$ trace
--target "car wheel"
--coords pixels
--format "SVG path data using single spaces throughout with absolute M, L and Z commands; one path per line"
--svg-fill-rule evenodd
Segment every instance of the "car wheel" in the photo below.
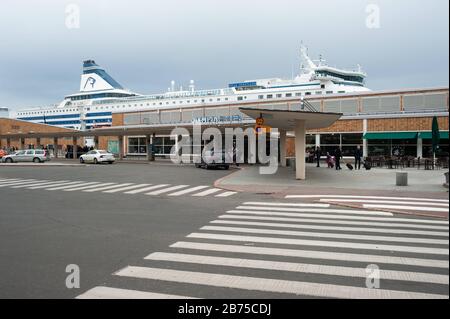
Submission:
M 10 158 L 8 158 L 4 161 L 7 163 L 13 163 L 13 160 Z
M 35 163 L 40 163 L 41 162 L 39 158 L 34 158 L 33 161 Z
M 80 163 L 82 163 L 83 165 L 84 161 L 84 160 L 81 156 L 80 159 Z
M 113 164 L 113 162 L 111 161 L 109 161 L 108 164 Z
M 226 165 L 224 166 L 225 170 L 229 170 L 229 165 Z
M 94 158 L 93 162 L 94 164 L 98 164 L 98 162 L 97 158 Z

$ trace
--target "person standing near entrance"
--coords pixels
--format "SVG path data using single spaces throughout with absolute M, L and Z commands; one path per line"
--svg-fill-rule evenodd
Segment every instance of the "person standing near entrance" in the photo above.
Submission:
M 360 169 L 361 165 L 362 151 L 359 145 L 358 145 L 354 153 L 355 161 L 355 169 L 361 170 Z
M 340 147 L 336 148 L 335 153 L 336 169 L 337 170 L 341 170 L 340 161 L 340 160 L 342 157 L 342 153 L 340 148 L 338 148 Z
M 314 153 L 317 163 L 317 167 L 320 167 L 320 159 L 322 154 L 320 146 L 318 146 L 315 151 L 315 155 Z

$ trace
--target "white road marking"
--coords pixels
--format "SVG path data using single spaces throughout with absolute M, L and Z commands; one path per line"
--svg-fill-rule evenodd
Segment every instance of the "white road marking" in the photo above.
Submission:
M 141 187 L 145 187 L 150 185 L 152 184 L 137 184 L 133 185 L 125 187 L 117 188 L 110 190 L 103 191 L 103 193 L 115 193 L 128 190 L 137 188 Z
M 222 191 L 222 189 L 216 188 L 211 188 L 213 189 L 209 189 L 205 191 L 195 194 L 194 194 L 191 196 L 201 197 L 209 195 L 217 192 Z
M 374 199 L 378 199 L 395 200 L 418 201 L 422 201 L 439 202 L 448 203 L 449 201 L 450 200 L 440 199 L 421 198 L 409 197 L 398 197 L 376 196 L 370 196 L 350 195 L 286 195 L 285 198 L 351 198 Z
M 24 183 L 30 183 L 37 182 L 37 180 L 33 179 L 25 179 L 21 180 L 11 181 L 6 183 L 0 184 L 0 188 L 2 187 L 6 187 L 14 185 L 18 185 Z
M 243 205 L 252 205 L 271 206 L 277 206 L 284 207 L 282 206 L 302 207 L 309 207 L 326 208 L 330 207 L 330 204 L 321 204 L 301 203 L 288 203 L 268 202 L 244 202 Z
M 48 185 L 49 187 L 53 185 L 54 184 L 62 182 L 69 182 L 66 180 L 62 180 L 58 181 L 43 181 L 32 184 L 22 185 L 14 186 L 10 188 L 25 188 L 29 187 L 36 186 Z
M 173 262 L 190 263 L 204 265 L 210 265 L 268 270 L 275 271 L 282 271 L 304 273 L 339 276 L 367 278 L 366 268 L 334 266 L 288 262 L 284 262 L 268 260 L 261 260 L 238 258 L 219 257 L 176 253 L 155 252 L 145 257 L 146 260 L 152 260 Z M 448 285 L 449 279 L 448 275 L 404 271 L 388 270 L 380 269 L 380 280 L 394 280 L 444 284 Z
M 211 233 L 191 233 L 186 237 L 193 238 L 223 240 L 247 242 L 268 243 L 275 244 L 316 246 L 323 247 L 343 248 L 369 250 L 376 250 L 417 253 L 443 255 L 449 255 L 449 249 L 424 247 L 375 244 L 360 243 L 317 240 L 291 239 L 274 237 L 245 236 L 237 235 L 227 235 Z
M 239 206 L 235 208 L 238 210 L 257 210 L 273 212 L 273 211 L 286 212 L 291 212 L 314 213 L 331 213 L 343 215 L 368 215 L 389 216 L 393 216 L 393 213 L 387 212 L 378 211 L 346 209 L 322 208 L 300 208 L 278 207 L 251 206 Z
M 123 183 L 121 184 L 117 184 L 101 187 L 92 189 L 84 190 L 82 191 L 85 192 L 96 192 L 110 189 L 118 187 L 127 186 L 131 185 L 133 183 Z
M 399 299 L 401 298 L 410 299 L 414 298 L 427 299 L 443 298 L 448 299 L 448 295 L 443 295 L 422 293 L 390 290 L 376 289 L 315 283 L 272 279 L 229 275 L 165 269 L 140 267 L 129 266 L 115 273 L 115 275 L 120 276 L 167 281 L 174 282 L 205 285 L 217 287 L 223 287 L 252 290 L 295 294 L 300 295 L 340 298 L 344 296 L 347 298 L 388 298 Z
M 256 220 L 284 221 L 289 222 L 307 223 L 322 224 L 348 225 L 369 226 L 376 226 L 392 228 L 415 228 L 422 229 L 445 230 L 448 235 L 449 227 L 443 226 L 422 225 L 416 224 L 389 223 L 383 222 L 373 222 L 351 221 L 345 221 L 329 219 L 322 219 L 298 218 L 280 217 L 260 216 L 244 215 L 222 215 L 218 217 L 221 218 L 241 219 Z
M 190 297 L 175 295 L 165 294 L 133 290 L 125 289 L 114 288 L 99 286 L 100 287 L 95 287 L 80 295 L 75 298 L 78 299 L 197 299 Z
M 91 182 L 77 181 L 79 182 L 69 183 L 65 184 L 65 186 L 55 187 L 49 188 L 47 188 L 45 189 L 51 191 L 56 190 L 60 190 L 65 189 L 72 188 L 76 186 L 80 186 L 93 184 L 97 184 L 97 182 Z
M 71 185 L 76 183 L 80 183 L 78 181 L 76 182 L 62 182 L 50 185 L 45 185 L 29 187 L 29 189 L 38 189 L 50 187 L 53 187 L 65 185 Z
M 379 200 L 373 200 L 351 199 L 320 199 L 321 202 L 340 202 L 347 203 L 345 202 L 358 203 L 370 203 L 391 204 L 412 204 L 420 206 L 436 206 L 449 207 L 449 204 L 442 203 L 426 202 L 415 202 L 411 203 L 410 201 L 406 202 L 407 201 L 401 201 Z
M 228 197 L 233 195 L 237 193 L 238 192 L 228 191 L 226 192 L 224 192 L 217 195 L 214 196 L 216 197 Z
M 216 224 L 230 224 L 239 225 L 262 226 L 268 227 L 291 228 L 307 229 L 320 230 L 343 231 L 350 232 L 365 232 L 382 233 L 384 232 L 392 234 L 403 234 L 416 235 L 433 236 L 448 237 L 450 233 L 446 232 L 427 231 L 417 230 L 391 229 L 381 228 L 353 227 L 331 226 L 312 225 L 302 224 L 297 224 L 289 223 L 291 224 L 281 223 L 255 222 L 247 221 L 220 220 L 214 220 L 209 223 Z
M 405 218 L 383 217 L 359 216 L 347 216 L 324 214 L 318 214 L 296 213 L 273 212 L 261 211 L 232 210 L 226 212 L 229 213 L 249 214 L 266 215 L 280 216 L 303 217 L 310 217 L 319 219 L 323 218 L 336 219 L 350 220 L 383 221 L 388 221 L 386 222 L 394 221 L 398 221 L 414 225 L 414 223 L 419 224 L 435 224 L 448 225 L 448 221 L 429 220 L 425 220 L 412 218 Z
M 108 185 L 112 184 L 113 183 L 108 183 L 92 182 L 88 182 L 90 183 L 85 183 L 85 184 L 79 187 L 70 188 L 66 189 L 63 190 L 65 191 L 69 191 L 69 192 L 73 191 L 77 191 L 91 188 L 96 187 L 104 186 L 105 184 Z
M 202 226 L 201 230 L 211 231 L 238 232 L 256 234 L 263 234 L 278 235 L 293 236 L 308 237 L 325 238 L 348 239 L 360 240 L 393 242 L 408 243 L 430 244 L 447 245 L 449 244 L 449 240 L 423 238 L 403 237 L 383 236 L 352 234 L 332 233 L 312 232 L 281 230 L 269 229 L 253 228 L 221 226 Z
M 168 194 L 168 196 L 179 196 L 183 195 L 200 190 L 206 188 L 210 187 L 208 186 L 198 186 L 194 187 L 179 191 L 174 193 Z
M 0 184 L 8 183 L 10 182 L 19 181 L 23 179 L 13 178 L 15 179 L 0 179 Z
M 188 185 L 176 185 L 171 187 L 158 190 L 151 192 L 145 194 L 148 195 L 158 195 L 169 192 L 183 188 L 188 187 L 190 186 Z
M 326 260 L 332 260 L 350 262 L 358 262 L 370 264 L 393 264 L 411 266 L 445 268 L 449 268 L 449 260 L 424 259 L 405 257 L 399 257 L 388 255 L 378 255 L 347 253 L 324 251 L 319 251 L 300 249 L 293 249 L 266 247 L 260 247 L 240 245 L 217 244 L 193 242 L 177 242 L 169 247 L 186 249 L 224 252 L 263 255 L 267 255 L 287 257 L 293 257 Z
M 159 185 L 155 185 L 147 187 L 142 188 L 135 190 L 125 192 L 125 194 L 136 194 L 151 190 L 160 188 L 169 186 L 171 184 L 157 184 Z
M 371 204 L 363 204 L 364 209 L 365 208 L 390 209 L 409 210 L 418 211 L 441 212 L 448 212 L 449 210 L 450 209 L 446 208 L 426 207 L 414 206 L 392 205 Z

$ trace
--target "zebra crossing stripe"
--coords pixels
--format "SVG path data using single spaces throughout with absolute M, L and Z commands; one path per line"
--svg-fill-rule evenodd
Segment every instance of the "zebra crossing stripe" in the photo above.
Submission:
M 253 206 L 239 206 L 235 208 L 238 210 L 259 210 L 268 211 L 291 212 L 314 213 L 331 213 L 345 215 L 368 215 L 389 216 L 393 216 L 393 213 L 387 212 L 378 211 L 362 210 L 344 209 L 322 208 L 301 208 L 279 207 L 275 207 Z
M 360 240 L 377 241 L 394 242 L 409 243 L 430 244 L 447 245 L 449 244 L 449 240 L 423 238 L 403 237 L 398 237 L 388 236 L 351 234 L 331 233 L 316 232 L 294 231 L 284 230 L 266 229 L 254 228 L 214 226 L 204 226 L 199 229 L 209 231 L 237 232 L 257 234 L 283 235 L 290 236 L 311 237 L 326 238 L 349 239 Z
M 0 179 L 0 184 L 8 183 L 12 182 L 17 181 L 19 181 L 23 179 L 19 179 L 15 178 L 16 179 Z
M 332 219 L 302 218 L 279 217 L 263 216 L 255 216 L 243 214 L 244 215 L 222 215 L 218 218 L 231 219 L 244 219 L 253 220 L 276 221 L 282 221 L 291 222 L 306 223 L 323 224 L 346 225 L 369 226 L 375 226 L 393 228 L 414 228 L 423 229 L 444 230 L 448 233 L 449 228 L 445 226 L 422 225 L 416 224 L 389 223 L 385 222 L 375 222 L 353 221 L 345 221 Z
M 237 193 L 238 192 L 229 191 L 216 195 L 214 196 L 216 197 L 226 197 L 231 196 Z
M 96 192 L 110 189 L 124 186 L 128 186 L 132 184 L 130 183 L 121 183 L 123 184 L 118 184 L 106 186 L 92 189 L 83 190 L 83 192 Z
M 178 196 L 186 194 L 200 190 L 206 188 L 210 187 L 208 186 L 198 186 L 194 187 L 179 191 L 174 193 L 168 194 L 168 196 Z
M 55 182 L 50 185 L 46 184 L 37 186 L 29 187 L 27 188 L 32 189 L 38 189 L 50 187 L 54 187 L 58 186 L 71 184 L 75 182 L 69 182 L 67 181 L 63 182 L 59 181 L 61 182 Z
M 348 242 L 342 242 L 318 240 L 312 240 L 270 237 L 247 236 L 237 235 L 227 235 L 211 233 L 190 233 L 187 237 L 192 238 L 209 239 L 248 242 L 266 243 L 290 245 L 330 247 L 335 248 L 342 248 L 357 249 L 391 251 L 401 252 L 420 253 L 425 254 L 448 255 L 450 249 L 426 247 L 406 246 L 393 245 L 360 243 Z
M 26 188 L 35 186 L 39 186 L 46 185 L 50 186 L 56 183 L 64 182 L 68 182 L 67 180 L 63 181 L 42 181 L 32 184 L 23 185 L 19 185 L 11 187 L 12 188 L 16 189 L 19 188 Z
M 130 186 L 124 187 L 116 188 L 109 190 L 103 191 L 103 193 L 115 193 L 123 191 L 137 188 L 142 187 L 148 186 L 152 184 L 135 184 Z
M 57 187 L 46 188 L 46 190 L 52 191 L 55 190 L 61 190 L 75 187 L 80 186 L 92 184 L 96 183 L 97 182 L 92 182 L 88 183 L 83 181 L 76 181 L 78 182 L 73 182 L 64 184 L 63 186 Z
M 390 204 L 412 204 L 411 202 L 402 201 L 380 200 L 373 200 L 351 199 L 320 199 L 321 202 L 338 202 L 365 203 L 369 203 Z M 415 205 L 422 206 L 436 206 L 449 207 L 449 204 L 444 203 L 426 202 L 416 202 L 412 203 Z
M 279 212 L 257 211 L 235 210 L 231 210 L 226 213 L 241 214 L 247 214 L 268 215 L 279 216 L 302 217 L 310 217 L 319 219 L 324 218 L 334 219 L 351 220 L 381 221 L 388 221 L 386 222 L 395 221 L 407 223 L 412 225 L 417 224 L 431 224 L 448 225 L 448 221 L 428 220 L 423 220 L 412 218 L 377 217 L 365 216 L 344 216 L 340 215 L 320 214 L 297 213 Z
M 99 286 L 100 287 L 95 287 L 80 295 L 75 298 L 78 299 L 197 299 L 190 297 L 175 295 L 165 294 L 133 290 L 125 289 L 114 288 Z
M 290 207 L 288 206 L 295 207 L 309 207 L 326 208 L 330 207 L 330 204 L 322 204 L 302 203 L 289 203 L 269 202 L 245 202 L 241 205 L 251 205 L 270 206 L 276 206 L 283 207 L 285 206 Z
M 50 181 L 46 180 L 33 180 L 35 181 L 30 181 L 21 183 L 17 183 L 13 185 L 8 185 L 12 188 L 21 188 L 34 185 L 38 185 L 43 183 L 47 183 Z
M 204 265 L 210 265 L 269 270 L 316 274 L 338 276 L 367 278 L 366 268 L 334 266 L 288 262 L 284 262 L 269 260 L 261 260 L 238 258 L 234 258 L 210 256 L 175 253 L 156 252 L 151 254 L 143 259 L 152 260 L 173 262 L 190 263 Z M 415 272 L 390 270 L 380 270 L 380 280 L 393 280 L 419 282 L 442 284 L 448 284 L 449 280 L 449 276 L 445 275 Z
M 294 294 L 299 295 L 340 298 L 345 295 L 348 298 L 378 298 L 411 299 L 416 298 L 423 299 L 448 298 L 447 295 L 430 294 L 424 293 L 401 291 L 378 289 L 371 289 L 359 287 L 304 282 L 240 276 L 177 270 L 129 266 L 115 273 L 118 276 L 158 280 L 173 282 L 205 285 L 217 287 L 222 287 L 251 290 Z
M 373 208 L 390 209 L 409 210 L 420 211 L 441 212 L 447 212 L 450 210 L 447 208 L 427 207 L 414 206 L 396 205 L 391 205 L 371 204 L 363 204 L 364 209 L 365 208 Z
M 147 187 L 142 188 L 135 190 L 125 192 L 125 194 L 136 194 L 151 190 L 160 188 L 169 186 L 171 184 L 157 184 L 159 185 L 155 185 Z
M 23 180 L 18 180 L 5 183 L 1 184 L 0 183 L 0 188 L 2 187 L 6 187 L 14 185 L 18 185 L 24 183 L 33 183 L 37 181 L 38 180 L 32 179 L 25 179 Z
M 148 195 L 158 195 L 169 192 L 183 188 L 188 187 L 190 186 L 188 185 L 176 185 L 171 187 L 158 190 L 147 193 L 145 194 Z
M 213 189 L 209 189 L 205 191 L 195 194 L 194 194 L 191 196 L 201 197 L 216 193 L 217 192 L 221 191 L 223 189 L 215 188 L 211 188 Z
M 434 199 L 426 198 L 404 197 L 399 197 L 377 196 L 371 196 L 351 195 L 286 195 L 285 198 L 350 198 L 373 199 L 379 199 L 394 200 L 417 201 L 421 201 L 440 202 L 447 203 L 450 201 L 447 199 Z
M 449 237 L 449 232 L 423 231 L 422 230 L 396 229 L 377 228 L 359 227 L 328 226 L 315 225 L 286 223 L 255 222 L 247 221 L 219 220 L 215 220 L 210 222 L 212 224 L 228 224 L 239 225 L 262 226 L 267 227 L 290 228 L 308 229 L 319 230 L 344 231 L 349 232 L 366 232 L 381 233 L 385 232 L 393 234 L 404 234 L 415 235 L 432 236 Z
M 352 262 L 359 262 L 369 264 L 373 263 L 378 264 L 388 264 L 412 266 L 441 268 L 449 268 L 449 260 L 426 259 L 406 257 L 399 257 L 388 255 L 378 255 L 347 253 L 328 251 L 318 251 L 302 249 L 293 249 L 266 247 L 249 246 L 239 245 L 219 244 L 192 242 L 181 242 L 174 243 L 169 247 L 176 248 L 195 250 L 223 252 L 251 254 L 258 255 L 264 255 L 288 257 L 294 257 L 312 259 Z
M 105 186 L 113 184 L 116 184 L 114 183 L 106 183 L 93 182 L 84 184 L 86 186 L 72 188 L 66 189 L 63 190 L 68 192 L 75 191 L 83 190 L 93 188 Z

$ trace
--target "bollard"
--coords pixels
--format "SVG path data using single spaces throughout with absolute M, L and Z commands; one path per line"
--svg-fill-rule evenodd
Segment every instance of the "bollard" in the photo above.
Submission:
M 407 186 L 408 184 L 408 173 L 406 172 L 396 172 L 396 186 Z
M 445 172 L 447 173 L 444 173 L 445 177 L 445 180 L 444 187 L 449 188 L 449 172 Z

